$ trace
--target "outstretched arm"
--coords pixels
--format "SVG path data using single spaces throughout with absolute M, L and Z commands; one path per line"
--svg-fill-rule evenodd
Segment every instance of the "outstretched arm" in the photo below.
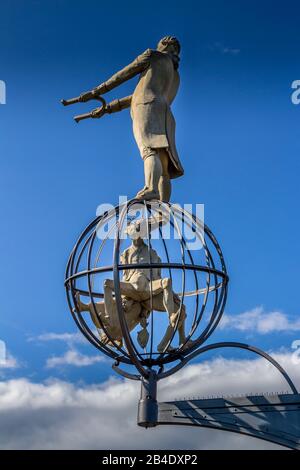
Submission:
M 114 113 L 130 107 L 131 105 L 132 95 L 119 99 L 114 100 L 107 104 L 105 109 L 108 114 Z
M 127 96 L 127 97 L 120 99 L 113 100 L 113 101 L 108 104 L 107 105 L 102 97 L 99 98 L 104 102 L 102 106 L 91 111 L 91 112 L 75 116 L 74 118 L 77 123 L 81 121 L 82 120 L 89 118 L 100 118 L 105 114 L 109 114 L 117 112 L 122 110 L 131 106 L 131 104 L 132 96 Z
M 151 49 L 147 49 L 144 53 L 140 55 L 130 64 L 115 74 L 110 78 L 106 81 L 102 83 L 91 91 L 81 95 L 81 101 L 87 101 L 95 97 L 95 96 L 104 94 L 139 74 L 146 70 L 150 63 L 150 59 L 153 52 Z
M 97 94 L 103 94 L 109 91 L 142 72 L 148 67 L 152 51 L 149 49 L 144 52 L 144 53 L 140 55 L 130 64 L 115 74 L 109 79 L 94 89 Z

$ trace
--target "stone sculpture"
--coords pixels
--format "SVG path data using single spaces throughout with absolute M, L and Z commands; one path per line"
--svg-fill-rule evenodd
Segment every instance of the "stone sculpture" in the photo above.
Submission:
M 178 91 L 180 79 L 178 70 L 180 49 L 179 41 L 175 37 L 167 36 L 159 41 L 156 50 L 148 49 L 140 55 L 130 64 L 115 74 L 110 78 L 92 90 L 82 94 L 77 98 L 61 101 L 65 105 L 88 101 L 92 99 L 100 99 L 104 105 L 92 112 L 75 118 L 77 122 L 87 117 L 100 118 L 105 114 L 109 114 L 120 111 L 126 108 L 130 108 L 133 125 L 133 133 L 142 158 L 144 162 L 145 186 L 137 193 L 136 198 L 146 200 L 157 199 L 169 202 L 171 194 L 171 179 L 181 176 L 184 172 L 177 151 L 175 141 L 175 120 L 171 111 L 171 105 Z M 138 83 L 132 95 L 127 97 L 115 100 L 107 104 L 101 96 L 137 75 L 140 75 Z
M 143 328 L 138 334 L 138 342 L 144 348 L 148 342 L 147 320 L 151 311 L 167 312 L 169 319 L 169 325 L 160 343 L 157 348 L 158 352 L 163 352 L 178 328 L 179 344 L 191 345 L 186 341 L 185 326 L 186 313 L 184 304 L 181 304 L 179 296 L 173 292 L 171 278 L 162 278 L 160 267 L 152 268 L 152 276 L 149 268 L 140 268 L 139 265 L 150 262 L 159 264 L 161 260 L 156 251 L 148 246 L 141 237 L 139 237 L 141 221 L 129 224 L 128 233 L 132 241 L 131 245 L 121 254 L 120 264 L 133 264 L 137 267 L 133 269 L 124 269 L 122 280 L 120 284 L 123 308 L 129 331 L 133 330 L 139 323 Z M 79 311 L 88 311 L 94 324 L 100 333 L 101 341 L 105 344 L 111 344 L 109 337 L 113 339 L 118 346 L 122 346 L 122 332 L 118 317 L 114 294 L 114 283 L 112 279 L 107 279 L 104 283 L 104 301 L 95 303 L 96 312 L 92 303 L 85 304 L 81 301 L 79 293 L 76 300 Z M 101 323 L 108 332 L 108 337 L 103 331 Z M 173 348 L 168 347 L 168 352 Z

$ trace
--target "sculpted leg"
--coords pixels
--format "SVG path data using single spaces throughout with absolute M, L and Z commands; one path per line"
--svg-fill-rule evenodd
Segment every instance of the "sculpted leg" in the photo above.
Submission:
M 171 197 L 171 184 L 168 167 L 169 163 L 169 157 L 167 152 L 164 148 L 159 151 L 159 154 L 162 166 L 162 175 L 159 181 L 159 192 L 160 200 L 165 202 L 169 202 Z
M 168 343 L 171 339 L 174 334 L 177 316 L 176 315 L 178 308 L 174 301 L 174 294 L 172 290 L 172 284 L 171 279 L 165 278 L 153 282 L 154 288 L 152 302 L 152 306 L 154 310 L 168 313 L 170 323 L 162 339 L 157 348 L 158 352 L 163 352 L 166 348 Z M 143 304 L 147 310 L 151 310 L 151 304 L 150 299 L 143 303 Z M 172 351 L 174 349 L 172 346 L 168 346 L 168 351 Z M 154 296 L 154 292 L 158 293 Z
M 92 320 L 99 333 L 100 339 L 103 344 L 113 346 L 113 344 L 109 338 L 102 329 L 102 325 L 100 324 L 99 317 L 100 317 L 102 323 L 109 336 L 114 339 L 114 342 L 120 347 L 122 347 L 123 341 L 120 326 L 118 321 L 116 308 L 114 299 L 112 297 L 112 291 L 110 288 L 110 280 L 107 280 L 104 284 L 105 296 L 107 303 L 103 302 L 99 302 L 95 303 L 96 313 L 91 302 L 87 304 L 81 301 L 79 292 L 76 295 L 76 301 L 77 307 L 80 312 L 85 311 L 89 312 Z M 139 320 L 139 316 L 141 309 L 141 305 L 133 304 L 131 315 L 129 315 L 129 326 L 130 330 L 138 324 Z M 111 322 L 115 322 L 114 326 Z M 109 286 L 105 286 L 106 283 Z
M 171 339 L 173 335 L 174 331 L 174 328 L 170 325 L 169 325 L 163 338 L 157 347 L 158 352 L 164 352 L 168 343 Z M 168 350 L 169 351 L 176 349 L 171 346 L 170 347 L 169 345 Z
M 162 279 L 163 293 L 163 301 L 165 309 L 169 316 L 170 324 L 173 328 L 176 324 L 178 314 L 177 309 L 178 311 L 178 306 L 175 305 L 174 298 L 174 294 L 172 288 L 172 283 L 171 279 L 167 278 Z
M 141 276 L 135 285 L 135 286 L 130 282 L 124 281 L 120 281 L 120 285 L 121 295 L 125 296 L 129 298 L 138 302 L 144 301 L 146 299 L 150 297 L 150 283 L 146 278 L 146 282 Z M 152 282 L 152 291 L 153 297 L 159 293 L 163 290 L 162 284 L 162 280 L 156 280 Z M 108 288 L 109 288 L 113 291 L 114 285 L 112 280 L 108 280 L 107 283 Z
M 168 313 L 169 318 L 171 326 L 175 326 L 179 311 L 179 307 L 180 305 L 175 302 L 174 294 L 172 288 L 172 283 L 171 279 L 167 278 L 163 278 L 152 282 L 152 303 L 153 309 L 159 311 Z M 151 310 L 151 304 L 150 299 L 143 301 L 143 304 L 147 309 Z
M 76 296 L 76 301 L 77 307 L 80 312 L 85 311 L 90 311 L 90 304 L 83 303 L 81 300 L 79 292 L 77 292 L 75 298 Z
M 103 333 L 100 336 L 100 338 L 101 342 L 105 345 L 114 346 L 114 345 L 106 335 L 107 334 Z M 123 345 L 123 343 L 122 339 L 114 339 L 115 344 L 120 347 L 124 346 Z
M 186 340 L 185 327 L 185 322 L 184 320 L 180 322 L 179 323 L 178 328 L 179 340 L 179 344 L 183 344 Z
M 105 280 L 103 285 L 104 289 L 104 296 L 105 314 L 108 320 L 110 325 L 112 328 L 116 327 L 120 324 L 119 323 L 115 306 L 115 302 L 113 296 L 112 280 L 109 279 Z
M 186 343 L 185 345 L 183 349 L 187 348 L 193 345 L 195 341 L 189 340 L 189 341 L 186 342 L 186 337 L 185 330 L 185 320 L 186 316 L 185 309 L 183 306 L 181 317 L 178 324 L 177 331 L 178 329 L 179 340 L 179 344 L 181 345 L 185 343 L 185 341 Z M 163 338 L 159 344 L 157 348 L 158 352 L 164 352 L 166 348 L 168 343 L 171 339 L 174 333 L 175 328 L 174 326 L 176 325 L 169 325 Z M 170 346 L 169 346 L 167 350 L 170 351 L 174 350 L 174 348 Z M 178 313 L 179 315 L 179 310 Z
M 77 307 L 80 312 L 86 311 L 90 313 L 91 317 L 92 320 L 97 329 L 101 329 L 101 327 L 98 316 L 100 317 L 102 321 L 104 321 L 105 307 L 104 302 L 98 302 L 95 304 L 96 308 L 96 312 L 95 312 L 92 304 L 90 303 L 87 304 L 82 302 L 80 298 L 80 294 L 78 292 L 76 295 L 76 301 Z
M 169 278 L 165 278 L 161 280 L 163 290 L 161 293 L 153 297 L 152 305 L 154 310 L 159 311 L 167 311 L 169 318 L 169 325 L 162 340 L 161 341 L 158 346 L 158 352 L 163 352 L 165 349 L 169 341 L 172 337 L 178 320 L 177 328 L 179 336 L 179 344 L 183 344 L 186 340 L 185 329 L 186 312 L 184 304 L 180 310 L 180 300 L 174 293 L 172 289 L 172 283 Z M 150 301 L 142 302 L 148 310 L 151 308 Z M 186 346 L 191 345 L 191 341 L 189 341 Z M 172 350 L 173 348 L 169 346 L 168 351 Z M 178 321 L 179 314 L 180 316 Z
M 159 154 L 155 149 L 146 149 L 144 156 L 143 154 L 144 162 L 145 186 L 142 190 L 137 193 L 136 198 L 149 200 L 152 199 L 159 199 L 159 191 L 158 187 L 159 185 L 159 181 L 162 175 L 162 166 Z
M 185 349 L 192 346 L 194 343 L 195 345 L 195 341 L 190 339 L 186 342 L 185 323 L 186 317 L 186 313 L 185 308 L 183 305 L 182 312 L 178 325 L 179 343 L 181 345 L 185 343 L 183 349 Z
M 164 202 L 169 202 L 171 197 L 171 182 L 169 176 L 162 175 L 159 182 L 159 199 Z
M 175 315 L 173 318 L 175 323 L 172 325 L 175 326 L 178 317 L 180 314 L 180 316 L 177 329 L 178 329 L 179 340 L 179 344 L 182 344 L 186 342 L 186 343 L 184 347 L 184 349 L 193 345 L 195 341 L 191 340 L 187 341 L 186 340 L 185 326 L 186 316 L 187 318 L 185 305 L 182 305 L 182 307 L 180 310 L 180 300 L 178 296 L 175 296 L 174 301 L 177 310 Z
M 133 296 L 136 291 L 130 282 L 122 281 L 121 280 L 120 285 L 121 294 L 124 295 L 131 297 L 131 293 Z M 104 297 L 106 292 L 107 293 L 108 299 L 109 302 L 111 299 L 111 294 L 114 290 L 114 281 L 111 279 L 107 279 L 104 283 Z

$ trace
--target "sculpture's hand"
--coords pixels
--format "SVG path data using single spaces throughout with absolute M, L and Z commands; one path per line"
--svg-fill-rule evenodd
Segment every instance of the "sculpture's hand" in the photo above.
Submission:
M 105 87 L 100 86 L 90 91 L 82 93 L 79 97 L 74 98 L 67 100 L 64 99 L 60 102 L 65 106 L 66 106 L 77 103 L 89 101 L 93 99 L 97 100 L 102 101 L 100 94 L 101 94 L 100 91 L 103 87 L 103 93 L 107 91 Z
M 94 91 L 87 91 L 89 92 L 82 93 L 79 98 L 80 100 L 80 102 L 86 102 L 95 98 L 95 96 Z
M 100 118 L 105 114 L 107 113 L 107 108 L 104 106 L 102 106 L 95 109 L 91 112 L 91 118 Z
M 101 97 L 99 96 L 97 99 L 102 102 L 102 106 L 91 111 L 91 112 L 75 116 L 74 119 L 77 123 L 81 121 L 82 120 L 90 118 L 99 118 L 103 116 L 104 114 L 108 112 L 107 106 L 105 100 Z
M 80 96 L 80 100 L 81 102 L 85 102 L 95 99 L 108 91 L 106 86 L 104 83 L 96 87 L 92 90 L 81 94 Z

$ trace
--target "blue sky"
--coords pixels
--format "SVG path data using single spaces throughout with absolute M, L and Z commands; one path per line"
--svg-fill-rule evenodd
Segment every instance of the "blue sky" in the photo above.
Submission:
M 257 316 L 279 311 L 291 323 L 278 332 L 274 326 L 267 334 L 256 326 L 245 329 L 225 328 L 214 335 L 217 340 L 247 340 L 267 350 L 290 348 L 292 341 L 300 337 L 296 324 L 299 317 L 298 293 L 299 261 L 299 142 L 300 107 L 291 103 L 291 83 L 300 78 L 299 53 L 299 21 L 300 7 L 298 2 L 236 1 L 137 2 L 65 1 L 2 0 L 0 23 L 0 78 L 7 84 L 7 105 L 0 105 L 1 251 L 0 282 L 2 295 L 0 313 L 0 338 L 5 341 L 10 352 L 20 362 L 20 368 L 5 371 L 6 377 L 25 377 L 37 381 L 53 376 L 72 381 L 98 382 L 112 374 L 109 364 L 99 363 L 86 367 L 67 366 L 48 369 L 45 365 L 48 358 L 65 354 L 70 345 L 63 341 L 27 341 L 42 334 L 77 332 L 68 310 L 63 286 L 65 265 L 70 251 L 81 230 L 94 218 L 97 206 L 103 202 L 117 203 L 119 194 L 134 195 L 143 183 L 143 167 L 132 134 L 128 110 L 93 122 L 87 121 L 77 125 L 71 120 L 74 114 L 92 109 L 94 103 L 63 109 L 58 100 L 75 96 L 100 83 L 167 34 L 176 35 L 182 43 L 181 87 L 173 107 L 177 123 L 177 144 L 186 175 L 174 182 L 172 201 L 182 203 L 205 203 L 206 222 L 218 238 L 224 252 L 231 281 L 226 313 L 235 316 L 263 306 Z M 137 81 L 133 80 L 107 95 L 112 99 L 130 94 Z M 94 356 L 97 352 L 89 345 L 76 345 L 81 354 Z

